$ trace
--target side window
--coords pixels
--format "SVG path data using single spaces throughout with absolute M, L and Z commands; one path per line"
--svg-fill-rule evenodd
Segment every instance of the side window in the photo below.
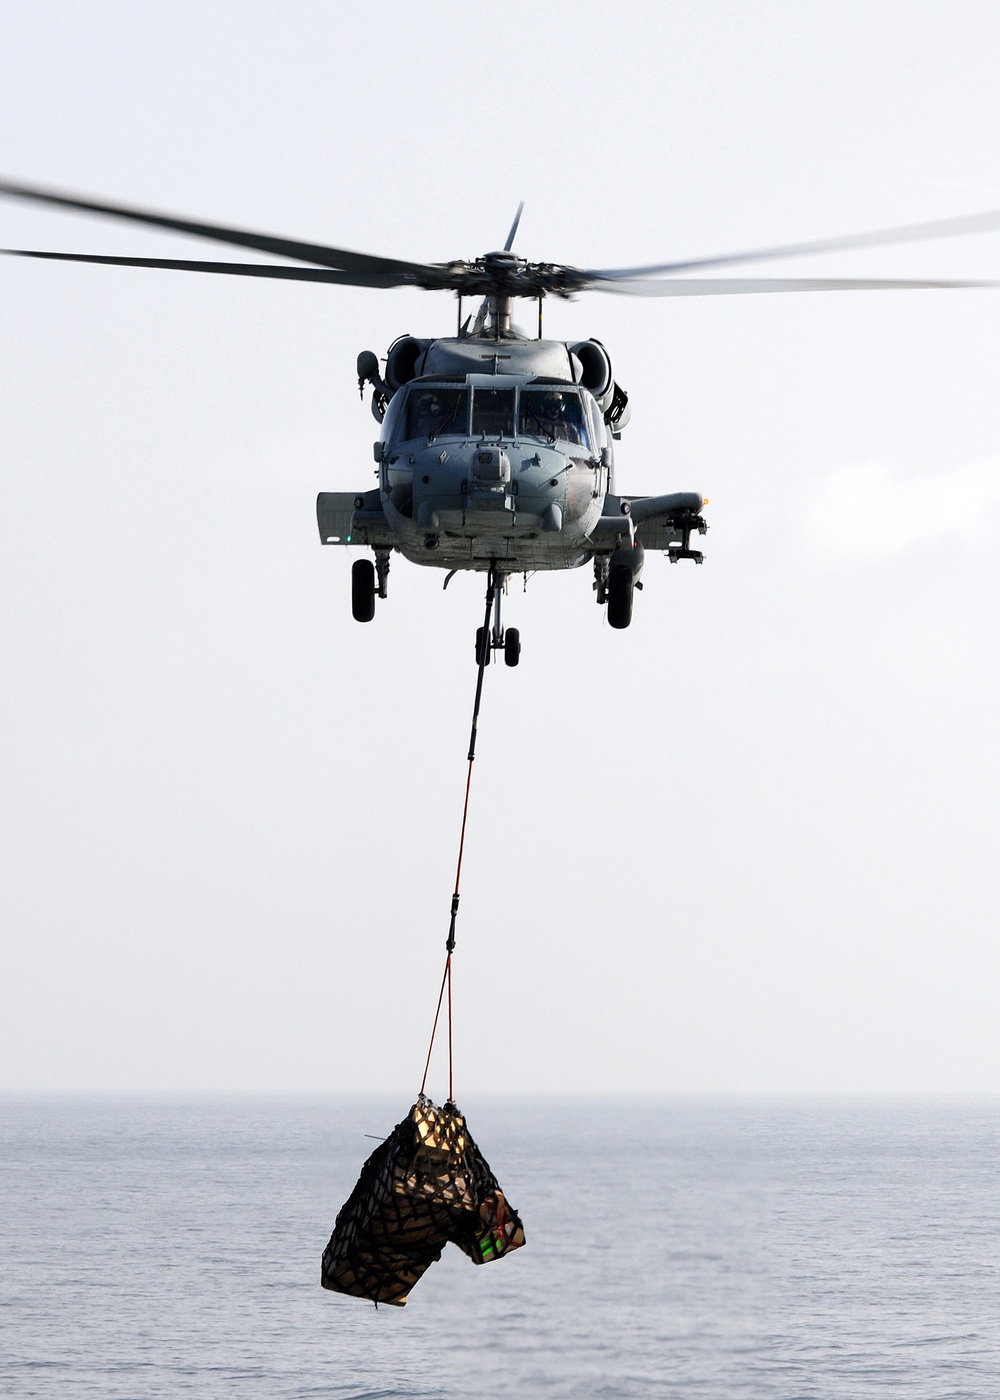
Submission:
M 468 389 L 432 387 L 411 388 L 407 398 L 405 440 L 430 439 L 445 435 L 465 435 L 468 430 Z
M 591 438 L 594 444 L 594 453 L 599 454 L 604 447 L 608 445 L 607 431 L 602 412 L 595 398 L 590 393 L 584 393 L 584 399 L 588 405 L 591 429 Z
M 475 388 L 473 396 L 472 433 L 474 437 L 484 437 L 514 436 L 514 391 L 509 389 L 497 390 Z
M 577 392 L 571 391 L 526 388 L 522 390 L 520 399 L 519 432 L 527 436 L 548 438 L 552 442 L 559 440 L 586 447 L 590 446 L 582 402 Z
M 391 399 L 386 409 L 381 431 L 381 440 L 387 443 L 391 443 L 398 430 L 407 394 L 405 390 L 398 390 Z

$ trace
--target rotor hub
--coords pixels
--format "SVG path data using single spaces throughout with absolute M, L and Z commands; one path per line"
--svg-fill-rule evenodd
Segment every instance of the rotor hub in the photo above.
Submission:
M 587 277 L 577 270 L 554 264 L 528 262 L 507 251 L 486 253 L 471 263 L 455 262 L 433 268 L 433 274 L 413 277 L 415 284 L 427 289 L 455 291 L 459 295 L 535 298 L 551 295 L 568 297 L 586 285 Z

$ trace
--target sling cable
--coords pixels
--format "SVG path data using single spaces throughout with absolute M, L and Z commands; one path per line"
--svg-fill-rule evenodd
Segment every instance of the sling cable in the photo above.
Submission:
M 499 578 L 495 562 L 489 570 L 484 628 L 477 634 L 478 672 L 468 756 L 468 767 L 455 884 L 451 902 L 445 964 L 421 1086 L 415 1105 L 365 1162 L 357 1184 L 336 1218 L 334 1230 L 322 1258 L 321 1283 L 325 1289 L 402 1307 L 412 1286 L 440 1256 L 446 1243 L 453 1242 L 477 1265 L 499 1258 L 526 1243 L 521 1221 L 473 1139 L 454 1100 L 452 991 L 452 964 L 460 899 L 460 883 L 485 667 L 493 647 L 501 644 Z M 440 1109 L 424 1095 L 436 1034 L 447 992 L 449 1098 Z M 495 608 L 492 639 L 489 617 Z
M 449 1085 L 447 1105 L 454 1105 L 452 982 L 452 961 L 456 943 L 456 925 L 460 902 L 460 885 L 470 798 L 472 774 L 475 757 L 484 675 L 491 648 L 490 621 L 498 595 L 499 584 L 495 567 L 489 570 L 484 624 L 477 636 L 478 671 L 472 719 L 469 749 L 467 757 L 468 765 L 454 890 L 451 899 L 449 931 L 446 942 L 446 959 L 419 1096 L 424 1096 L 443 1000 L 447 991 L 448 1049 L 448 1081 Z

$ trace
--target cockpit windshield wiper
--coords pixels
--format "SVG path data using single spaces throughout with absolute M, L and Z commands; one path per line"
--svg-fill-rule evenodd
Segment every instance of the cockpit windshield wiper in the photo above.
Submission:
M 433 432 L 428 435 L 428 441 L 433 441 L 439 436 L 446 432 L 454 423 L 456 419 L 459 406 L 457 401 L 451 410 L 438 426 L 436 426 Z
M 552 431 L 551 426 L 542 421 L 530 408 L 525 411 L 525 417 L 530 418 L 537 426 L 540 431 L 538 434 L 531 433 L 531 435 L 539 435 L 548 438 L 553 445 L 557 440 L 556 434 Z

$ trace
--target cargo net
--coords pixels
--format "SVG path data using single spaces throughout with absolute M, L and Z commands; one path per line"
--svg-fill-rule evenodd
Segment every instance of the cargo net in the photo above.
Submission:
M 468 1130 L 463 1116 L 452 1103 L 439 1108 L 422 1094 L 407 1115 L 365 1162 L 355 1188 L 337 1216 L 332 1236 L 323 1256 L 321 1280 L 323 1288 L 403 1307 L 409 1291 L 431 1264 L 440 1258 L 445 1244 L 451 1240 L 478 1265 L 523 1246 L 525 1238 L 520 1219 L 508 1202 Z

